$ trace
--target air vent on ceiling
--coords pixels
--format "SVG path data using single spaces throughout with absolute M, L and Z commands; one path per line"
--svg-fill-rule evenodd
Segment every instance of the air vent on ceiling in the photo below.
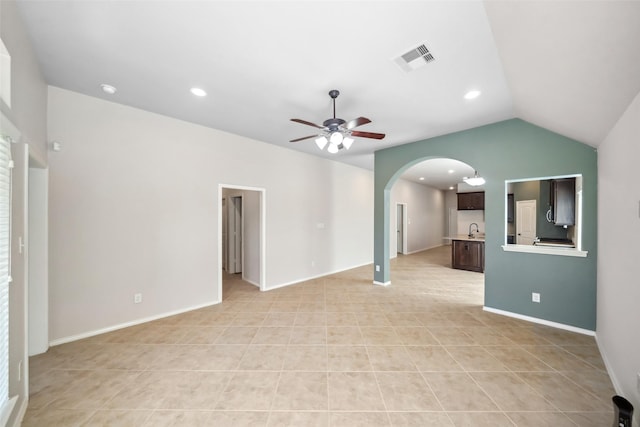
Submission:
M 395 58 L 395 61 L 404 71 L 409 72 L 414 70 L 425 65 L 430 62 L 434 61 L 435 59 L 432 53 L 428 49 L 425 44 L 422 44 L 417 47 L 403 54 L 397 58 Z

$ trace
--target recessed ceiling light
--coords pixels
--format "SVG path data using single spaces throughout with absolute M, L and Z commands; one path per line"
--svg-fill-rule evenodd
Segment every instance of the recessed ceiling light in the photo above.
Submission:
M 203 89 L 195 87 L 194 87 L 190 89 L 190 90 L 192 94 L 199 97 L 203 97 L 207 95 L 207 94 Z
M 103 92 L 104 92 L 111 95 L 115 94 L 117 91 L 117 89 L 113 86 L 106 84 L 101 84 L 100 86 Z
M 419 177 L 419 180 L 422 181 L 426 178 L 423 177 Z
M 454 188 L 455 187 L 451 186 L 450 185 L 449 190 L 454 190 Z
M 468 92 L 464 95 L 464 97 L 465 99 L 470 100 L 477 98 L 481 93 L 479 90 L 472 90 Z
M 454 173 L 454 171 L 455 170 L 451 169 L 449 170 L 448 171 L 449 175 L 450 174 Z

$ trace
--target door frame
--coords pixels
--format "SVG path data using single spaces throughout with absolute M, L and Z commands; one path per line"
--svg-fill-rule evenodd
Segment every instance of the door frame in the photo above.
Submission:
M 407 243 L 408 236 L 408 232 L 407 228 L 408 222 L 408 204 L 404 203 L 396 202 L 396 221 L 395 226 L 396 234 L 396 257 L 398 253 L 403 254 L 408 254 L 408 241 Z M 398 230 L 397 229 L 398 220 L 397 215 L 398 208 L 400 205 L 402 208 L 402 216 L 401 220 L 402 226 L 402 245 L 401 252 L 397 251 L 398 244 L 397 239 Z
M 253 187 L 231 184 L 218 184 L 217 203 L 218 221 L 217 231 L 218 239 L 218 249 L 217 259 L 218 273 L 217 282 L 218 296 L 218 303 L 222 302 L 223 293 L 223 274 L 222 253 L 223 249 L 222 226 L 222 202 L 224 189 L 246 191 L 254 191 L 259 193 L 260 205 L 259 211 L 260 219 L 260 246 L 259 253 L 260 263 L 259 285 L 260 291 L 266 291 L 266 264 L 265 260 L 266 236 L 266 188 Z
M 226 264 L 223 266 L 227 273 L 234 274 L 241 273 L 244 280 L 244 273 L 243 269 L 244 261 L 244 220 L 243 211 L 244 199 L 242 194 L 239 195 L 231 193 L 225 197 L 223 194 L 223 201 L 226 197 L 226 212 L 223 212 L 223 218 L 226 213 L 226 224 L 222 224 L 227 227 L 226 240 L 223 238 L 223 256 L 226 248 Z M 236 230 L 240 228 L 240 237 L 239 242 L 236 238 L 230 239 L 229 229 L 231 223 Z M 240 201 L 239 225 L 236 220 L 237 206 L 236 204 L 238 198 Z M 238 258 L 236 255 L 238 251 L 237 244 L 239 243 L 240 248 L 239 254 L 240 262 L 240 270 L 235 269 L 238 263 Z M 229 268 L 232 260 L 234 265 L 232 269 Z M 223 236 L 224 238 L 224 228 L 223 230 Z M 233 245 L 231 242 L 233 239 Z
M 49 171 L 39 159 L 34 156 L 32 150 L 29 150 L 28 192 L 28 260 L 28 356 L 44 353 L 49 349 L 49 305 L 48 262 L 48 193 Z

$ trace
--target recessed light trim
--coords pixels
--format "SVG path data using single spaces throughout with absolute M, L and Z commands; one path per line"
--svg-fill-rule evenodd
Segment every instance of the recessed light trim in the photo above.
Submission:
M 420 182 L 421 181 L 424 181 L 426 179 L 423 177 L 419 177 Z
M 450 174 L 453 174 L 455 171 L 452 169 L 448 170 L 449 175 Z
M 200 97 L 204 97 L 208 94 L 203 89 L 195 87 L 194 87 L 190 89 L 190 90 L 193 95 Z
M 470 100 L 474 99 L 480 96 L 481 92 L 482 91 L 476 90 L 470 90 L 472 91 L 468 91 L 464 96 L 465 99 Z
M 117 88 L 114 87 L 114 86 L 106 84 L 101 84 L 100 86 L 103 92 L 108 94 L 111 95 L 115 94 L 117 92 Z

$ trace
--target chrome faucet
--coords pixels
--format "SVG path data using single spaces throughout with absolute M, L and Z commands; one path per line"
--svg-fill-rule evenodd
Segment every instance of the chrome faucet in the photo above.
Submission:
M 472 227 L 474 224 L 476 227 L 476 232 L 479 232 L 479 227 L 477 223 L 471 223 L 469 226 L 469 231 L 468 236 L 469 238 L 473 238 Z

